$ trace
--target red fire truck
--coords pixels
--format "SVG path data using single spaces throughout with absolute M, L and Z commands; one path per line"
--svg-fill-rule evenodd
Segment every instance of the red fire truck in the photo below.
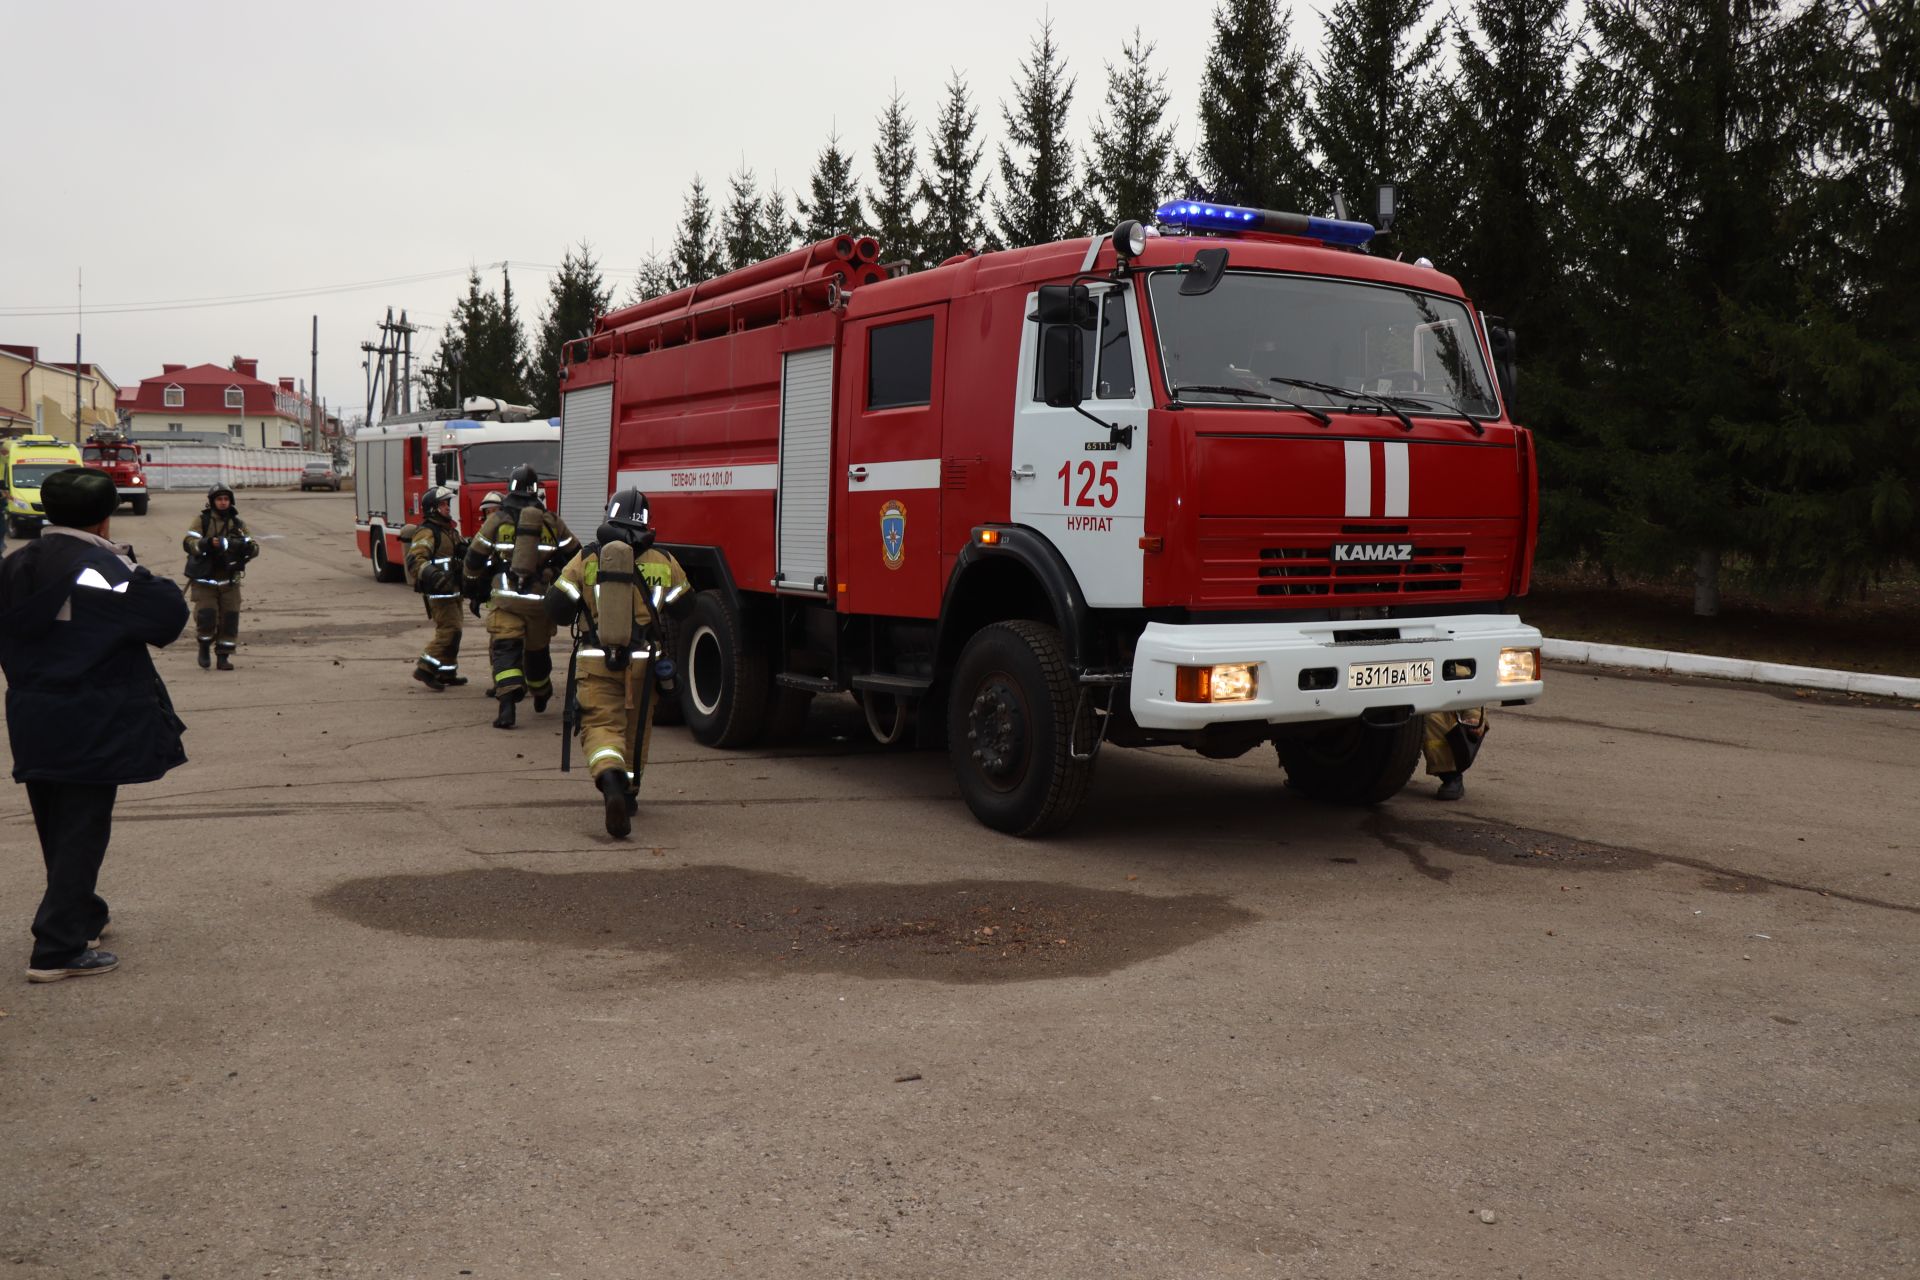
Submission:
M 145 515 L 148 509 L 149 497 L 143 466 L 144 455 L 141 446 L 120 432 L 103 429 L 90 436 L 81 449 L 85 466 L 103 471 L 113 480 L 121 502 L 131 504 L 133 515 Z
M 456 490 L 456 526 L 469 534 L 480 526 L 479 504 L 489 490 L 504 491 L 514 469 L 523 463 L 532 465 L 542 481 L 550 510 L 559 497 L 560 428 L 555 420 L 535 417 L 532 407 L 509 405 L 487 397 L 468 397 L 462 410 L 425 411 L 392 416 L 354 435 L 356 542 L 378 581 L 395 582 L 404 578 L 405 547 L 400 531 L 419 520 L 419 498 L 436 483 Z
M 1540 635 L 1510 611 L 1528 587 L 1538 511 L 1533 444 L 1502 408 L 1512 346 L 1440 271 L 1366 254 L 1367 224 L 1185 202 L 1160 209 L 1161 236 L 1125 222 L 1112 235 L 957 258 L 923 273 L 889 278 L 871 241 L 830 240 L 607 316 L 569 348 L 563 383 L 564 512 L 584 537 L 609 490 L 634 485 L 649 494 L 660 539 L 701 588 L 674 638 L 684 719 L 702 744 L 736 748 L 801 717 L 812 694 L 852 690 L 878 739 L 944 742 L 968 807 L 989 827 L 1023 835 L 1058 828 L 1075 813 L 1101 745 L 1180 745 L 1220 759 L 1272 743 L 1292 786 L 1331 802 L 1376 803 L 1402 788 L 1417 764 L 1422 713 L 1537 699 Z

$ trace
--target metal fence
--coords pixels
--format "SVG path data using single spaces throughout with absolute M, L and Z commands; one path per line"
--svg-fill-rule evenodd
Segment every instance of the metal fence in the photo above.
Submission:
M 289 487 L 297 484 L 303 467 L 309 462 L 331 462 L 331 455 L 325 452 L 187 443 L 172 444 L 142 441 L 149 489 L 162 491 L 204 489 L 220 484 L 236 489 L 247 487 Z

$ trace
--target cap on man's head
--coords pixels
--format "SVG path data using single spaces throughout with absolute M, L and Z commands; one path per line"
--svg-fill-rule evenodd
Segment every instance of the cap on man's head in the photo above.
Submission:
M 109 518 L 117 507 L 119 499 L 113 480 L 103 471 L 81 467 L 68 467 L 52 473 L 41 483 L 40 492 L 45 514 L 50 524 L 78 528 L 90 528 Z

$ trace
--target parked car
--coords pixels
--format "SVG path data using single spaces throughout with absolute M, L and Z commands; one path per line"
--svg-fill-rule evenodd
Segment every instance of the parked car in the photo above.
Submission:
M 323 488 L 338 492 L 342 487 L 342 477 L 332 464 L 325 462 L 310 462 L 304 466 L 300 480 L 300 489 L 304 491 Z

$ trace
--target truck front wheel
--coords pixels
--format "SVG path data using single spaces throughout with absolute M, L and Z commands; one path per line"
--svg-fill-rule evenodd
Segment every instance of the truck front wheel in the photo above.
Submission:
M 1357 720 L 1328 726 L 1309 737 L 1276 742 L 1276 751 L 1289 786 L 1321 802 L 1348 805 L 1378 805 L 1400 791 L 1410 778 L 1421 754 L 1421 718 L 1416 717 L 1399 726 L 1385 727 L 1369 725 Z
M 141 494 L 130 499 L 133 514 L 137 516 L 145 516 L 149 508 L 149 495 Z
M 1072 758 L 1076 741 L 1084 751 L 1092 739 L 1090 704 L 1082 707 L 1064 643 L 1057 628 L 1026 620 L 993 624 L 976 633 L 965 645 L 956 667 L 948 703 L 949 754 L 963 797 L 976 818 L 991 828 L 1019 836 L 1038 836 L 1064 827 L 1082 803 L 1092 771 L 1092 761 Z
M 674 628 L 679 647 L 677 659 L 682 715 L 694 738 L 704 745 L 725 748 L 745 747 L 758 739 L 766 727 L 771 682 L 765 646 L 727 602 L 721 591 L 709 590 L 697 593 L 689 616 Z

